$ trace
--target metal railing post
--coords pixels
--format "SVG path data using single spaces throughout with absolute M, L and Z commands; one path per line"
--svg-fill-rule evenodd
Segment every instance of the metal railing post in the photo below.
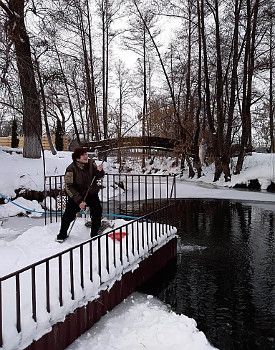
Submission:
M 101 282 L 102 272 L 102 268 L 101 253 L 101 237 L 100 235 L 97 239 L 98 247 L 98 272 L 100 280 L 100 284 Z
M 106 252 L 106 269 L 108 273 L 110 272 L 109 261 L 109 238 L 108 234 L 105 235 L 105 239 L 106 245 L 105 244 Z
M 128 212 L 128 195 L 127 193 L 128 189 L 128 185 L 127 176 L 125 176 L 125 194 L 126 208 L 126 216 Z
M 147 183 L 147 176 L 145 176 L 145 201 L 146 213 L 148 209 L 148 203 L 147 196 L 148 198 Z
M 46 203 L 47 189 L 46 191 L 47 183 L 47 177 L 45 177 L 44 182 L 45 185 L 44 190 L 44 200 L 45 204 L 44 209 L 44 223 L 46 226 L 47 222 L 47 208 Z
M 47 312 L 51 313 L 50 312 L 50 290 L 49 273 L 49 260 L 47 260 L 46 263 L 46 304 Z
M 73 250 L 71 249 L 69 253 L 70 261 L 70 276 L 71 292 L 72 300 L 76 299 L 75 298 L 74 287 L 74 281 L 73 266 L 74 266 L 73 259 Z
M 63 255 L 61 255 L 63 254 L 59 255 L 58 259 L 59 273 L 59 302 L 60 306 L 63 306 L 63 286 L 62 282 L 63 278 L 63 273 L 62 269 L 63 271 L 62 259 Z
M 139 174 L 138 177 L 138 202 L 139 214 L 141 210 L 141 199 L 140 194 L 141 190 L 140 185 L 140 180 L 141 176 Z
M 3 329 L 2 331 L 3 324 L 2 307 L 2 283 L 0 280 L 0 347 L 4 346 L 3 345 Z
M 55 213 L 55 222 L 59 221 L 58 220 L 57 213 L 57 206 L 56 204 Z M 57 189 L 57 177 L 54 178 L 55 188 L 55 192 Z M 61 194 L 60 192 L 59 195 L 61 199 L 62 202 Z
M 31 270 L 32 288 L 32 309 L 33 319 L 36 323 L 37 320 L 36 307 L 36 281 L 35 270 L 35 266 L 33 266 Z
M 16 280 L 16 327 L 19 334 L 21 331 L 21 314 L 20 297 L 20 277 L 18 272 L 15 276 Z
M 61 205 L 60 203 L 61 217 L 63 214 L 63 185 L 62 176 L 60 176 L 60 191 Z M 57 211 L 57 206 L 56 209 Z
M 92 247 L 93 241 L 90 241 L 89 244 L 89 254 L 90 270 L 90 281 L 93 282 L 93 262 L 92 260 L 93 256 L 92 251 Z
M 174 173 L 174 199 L 176 199 L 176 176 Z
M 140 222 L 136 221 L 137 229 L 137 251 L 139 256 L 140 251 L 140 247 L 139 234 L 139 223 Z
M 120 245 L 120 261 L 122 266 L 123 264 L 123 256 L 122 251 L 123 253 L 122 248 L 122 242 L 123 244 L 122 239 L 122 228 L 119 229 L 120 239 L 119 241 Z
M 114 236 L 113 237 L 113 260 L 114 266 L 116 269 L 117 264 L 116 266 L 116 253 L 115 240 L 115 236 Z M 114 234 L 114 233 L 113 231 L 113 236 Z
M 112 176 L 113 182 L 113 199 L 112 197 L 113 209 L 111 210 L 115 211 L 115 181 L 116 183 L 115 179 L 115 175 Z
M 109 181 L 110 182 L 109 178 L 109 174 L 107 174 L 107 190 L 106 188 L 107 196 L 107 211 L 109 214 L 110 210 L 110 192 L 109 194 L 110 189 L 110 185 Z
M 134 226 L 132 221 L 131 226 L 131 232 L 132 246 L 132 255 L 134 255 L 135 248 L 134 239 L 135 238 L 134 233 Z
M 84 288 L 84 270 L 83 255 L 83 245 L 81 245 L 80 248 L 80 274 L 81 286 L 83 290 Z
M 129 239 L 128 234 L 129 236 L 129 230 L 128 228 L 129 224 L 127 224 L 126 227 L 126 253 L 127 261 L 129 261 Z

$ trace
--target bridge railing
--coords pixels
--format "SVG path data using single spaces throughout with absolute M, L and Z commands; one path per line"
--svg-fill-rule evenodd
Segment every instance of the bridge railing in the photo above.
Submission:
M 104 157 L 116 156 L 116 157 L 120 156 L 123 158 L 132 157 L 134 156 L 135 158 L 140 157 L 145 157 L 150 158 L 153 156 L 162 157 L 166 157 L 170 156 L 175 157 L 177 154 L 175 150 L 171 148 L 160 147 L 148 146 L 126 146 L 124 147 L 113 147 L 109 149 L 108 148 L 98 149 L 97 150 L 97 154 L 99 158 L 100 159 L 104 159 Z
M 106 174 L 103 179 L 99 180 L 98 184 L 101 189 L 99 194 L 103 207 L 103 214 L 114 218 L 119 215 L 138 216 L 145 214 L 167 205 L 170 201 L 176 197 L 176 185 L 175 176 L 165 175 L 148 175 L 120 174 Z M 46 186 L 45 201 L 45 223 L 58 221 L 62 215 L 66 207 L 67 197 L 64 187 L 64 175 L 60 176 L 46 176 L 45 181 Z
M 87 301 L 95 299 L 99 291 L 108 285 L 108 281 L 112 281 L 116 275 L 120 275 L 132 265 L 136 264 L 147 255 L 156 246 L 169 238 L 176 231 L 168 222 L 168 218 L 171 213 L 171 205 L 169 205 L 131 221 L 115 229 L 53 255 L 0 278 L 0 348 L 17 348 L 18 342 L 28 345 L 33 339 L 41 337 L 55 323 L 63 320 L 66 315 Z

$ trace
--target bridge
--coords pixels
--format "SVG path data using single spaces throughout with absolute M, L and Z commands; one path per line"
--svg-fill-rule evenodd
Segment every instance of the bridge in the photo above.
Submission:
M 176 152 L 176 147 L 179 142 L 174 139 L 165 138 L 161 137 L 145 136 L 141 137 L 131 136 L 133 137 L 127 137 L 110 139 L 98 141 L 94 141 L 86 143 L 84 142 L 80 144 L 83 146 L 89 148 L 89 150 L 98 152 L 99 156 L 106 154 L 114 154 L 115 151 L 128 151 L 130 150 L 143 153 L 156 152 L 165 154 L 167 153 Z

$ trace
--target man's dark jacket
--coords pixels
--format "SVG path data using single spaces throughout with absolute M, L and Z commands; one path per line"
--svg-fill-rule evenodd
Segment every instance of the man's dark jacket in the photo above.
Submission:
M 65 175 L 65 189 L 68 196 L 72 198 L 78 205 L 83 201 L 89 187 L 92 182 L 93 181 L 93 184 L 89 191 L 88 196 L 92 194 L 96 194 L 100 191 L 96 180 L 102 178 L 105 174 L 103 170 L 98 172 L 96 162 L 89 159 L 88 163 L 84 164 L 78 162 L 74 162 L 69 165 L 66 170 Z M 95 177 L 94 181 L 92 179 Z

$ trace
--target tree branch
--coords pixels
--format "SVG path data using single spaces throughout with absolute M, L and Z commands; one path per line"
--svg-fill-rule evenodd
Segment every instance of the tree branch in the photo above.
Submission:
M 5 2 L 4 4 L 2 0 L 0 0 L 0 6 L 6 13 L 9 17 L 13 16 L 14 15 L 13 13 L 8 6 L 7 4 L 6 6 Z

